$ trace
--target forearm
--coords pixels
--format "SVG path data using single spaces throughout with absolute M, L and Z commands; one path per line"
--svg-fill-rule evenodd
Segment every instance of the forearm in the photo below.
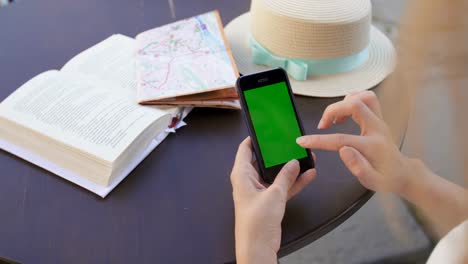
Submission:
M 271 250 L 263 247 L 242 248 L 242 246 L 236 246 L 236 259 L 238 264 L 274 264 L 278 263 L 277 260 L 277 254 Z
M 238 264 L 252 264 L 250 263 L 259 264 L 277 264 L 277 252 L 271 248 L 267 246 L 267 243 L 261 242 L 261 238 L 260 240 L 253 237 L 247 232 L 242 232 L 245 230 L 240 230 L 236 228 L 235 236 L 236 240 L 236 259 Z
M 409 160 L 411 170 L 408 176 L 408 182 L 406 186 L 402 191 L 401 196 L 421 209 L 423 213 L 434 225 L 438 234 L 443 235 L 456 226 L 468 218 L 468 191 L 462 187 L 455 184 L 437 175 L 430 170 L 421 162 L 417 160 Z

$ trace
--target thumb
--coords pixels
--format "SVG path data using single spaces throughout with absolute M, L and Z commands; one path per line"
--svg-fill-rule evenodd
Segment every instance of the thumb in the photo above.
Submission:
M 270 187 L 274 187 L 280 190 L 286 196 L 287 195 L 289 190 L 293 185 L 295 182 L 297 177 L 298 177 L 300 170 L 299 162 L 296 160 L 292 160 L 287 163 L 286 163 L 278 174 L 273 183 Z
M 377 173 L 377 172 L 372 166 L 369 162 L 359 151 L 352 147 L 344 146 L 339 150 L 339 154 L 342 160 L 346 166 L 351 172 L 354 175 L 368 188 L 372 180 Z

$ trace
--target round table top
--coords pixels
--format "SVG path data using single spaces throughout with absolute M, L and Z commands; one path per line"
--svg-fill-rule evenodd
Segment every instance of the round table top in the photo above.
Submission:
M 234 238 L 234 215 L 230 174 L 238 144 L 248 135 L 240 111 L 216 109 L 195 109 L 185 121 L 189 124 L 170 136 L 154 151 L 104 200 L 99 197 L 4 151 L 0 152 L 0 256 L 27 263 L 226 263 L 235 261 Z M 139 32 L 174 21 L 170 16 L 169 5 L 166 1 L 92 0 L 44 0 L 40 1 L 20 1 L 0 10 L 0 100 L 4 99 L 22 84 L 41 72 L 51 69 L 59 69 L 76 54 L 115 33 L 119 33 L 134 37 Z M 287 254 L 310 243 L 337 226 L 363 205 L 371 195 L 346 169 L 336 153 L 316 151 L 318 178 L 288 204 L 283 224 L 281 255 Z M 174 4 L 178 20 L 215 9 L 219 10 L 224 24 L 248 10 L 250 1 L 209 0 L 202 1 L 178 0 Z M 342 98 L 326 99 L 299 97 L 297 103 L 307 133 L 325 133 L 315 129 L 325 107 Z M 358 127 L 350 121 L 325 132 L 359 133 Z

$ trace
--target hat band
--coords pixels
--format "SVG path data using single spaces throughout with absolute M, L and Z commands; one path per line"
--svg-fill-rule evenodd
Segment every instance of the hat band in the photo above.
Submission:
M 307 76 L 314 75 L 326 75 L 344 73 L 356 69 L 367 61 L 369 57 L 369 51 L 368 47 L 357 53 L 349 56 L 327 59 L 306 59 L 308 60 L 291 58 L 285 58 L 275 55 L 265 48 L 251 36 L 250 39 L 250 47 L 252 51 L 252 59 L 255 64 L 264 65 L 274 67 L 283 67 L 290 76 L 299 81 L 307 80 Z

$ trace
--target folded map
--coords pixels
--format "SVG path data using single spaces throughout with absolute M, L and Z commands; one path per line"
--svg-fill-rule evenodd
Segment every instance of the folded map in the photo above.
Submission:
M 220 17 L 218 11 L 214 11 L 176 22 L 141 33 L 137 37 L 136 67 L 138 87 L 138 99 L 140 104 L 170 104 L 212 107 L 240 108 L 235 87 L 235 83 L 239 74 L 224 34 Z

